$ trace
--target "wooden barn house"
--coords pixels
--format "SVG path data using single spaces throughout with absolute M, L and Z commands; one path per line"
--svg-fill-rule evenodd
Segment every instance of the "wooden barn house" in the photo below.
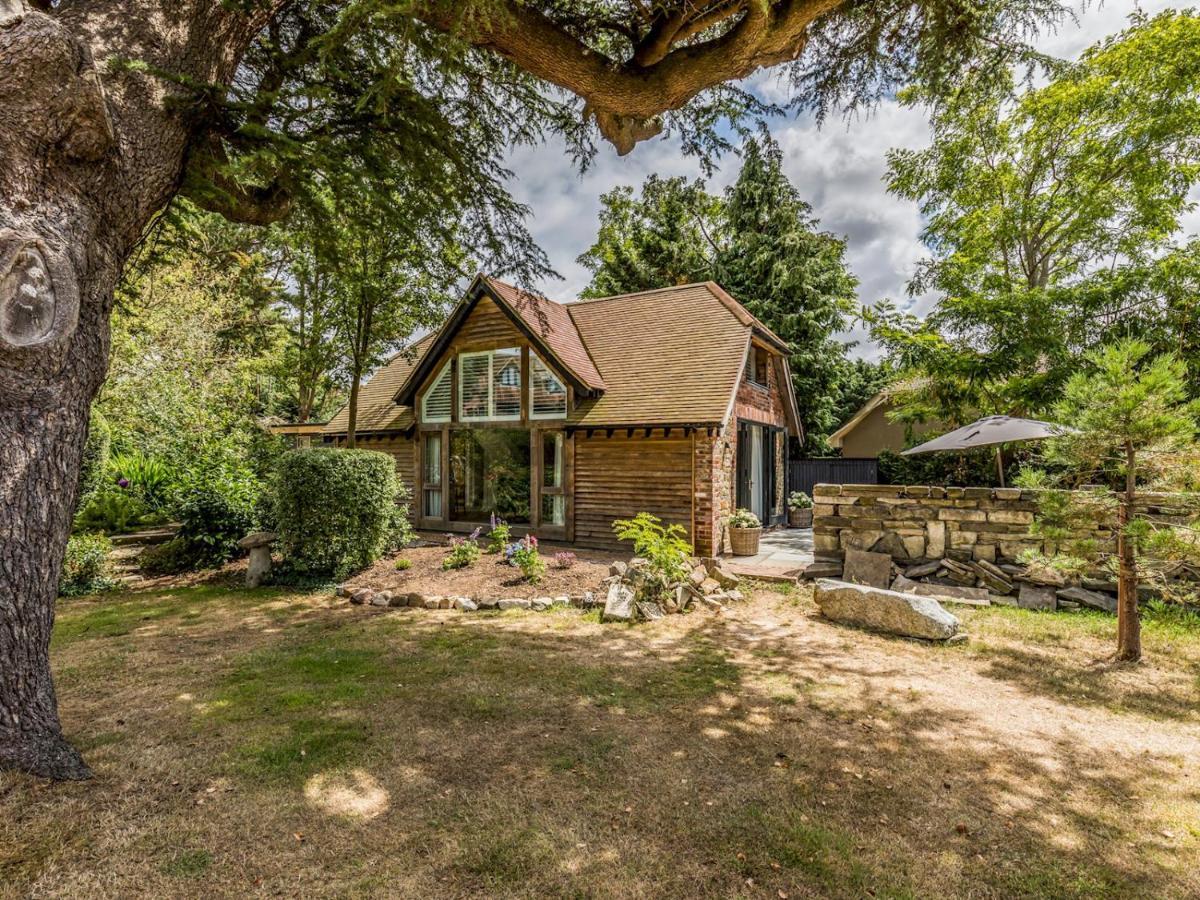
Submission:
M 754 510 L 767 525 L 784 521 L 786 436 L 801 433 L 784 343 L 716 284 L 709 282 L 563 304 L 527 293 L 495 279 L 479 275 L 440 329 L 396 356 L 361 389 L 356 434 L 359 448 L 389 452 L 412 492 L 415 522 L 420 529 L 468 532 L 494 514 L 541 537 L 597 548 L 614 546 L 613 521 L 645 511 L 686 528 L 698 554 L 722 551 L 725 519 L 737 506 Z M 344 444 L 349 416 L 343 407 L 321 430 L 324 443 Z

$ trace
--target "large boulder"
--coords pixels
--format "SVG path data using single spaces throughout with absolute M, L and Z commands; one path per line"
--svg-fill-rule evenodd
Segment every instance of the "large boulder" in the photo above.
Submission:
M 958 634 L 961 628 L 959 620 L 931 598 L 829 579 L 818 579 L 815 584 L 814 598 L 823 615 L 834 621 L 895 635 L 933 640 L 947 640 Z

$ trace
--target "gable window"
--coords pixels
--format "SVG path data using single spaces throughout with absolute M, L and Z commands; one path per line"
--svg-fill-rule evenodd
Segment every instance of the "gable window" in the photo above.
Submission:
M 451 363 L 447 361 L 423 397 L 421 414 L 423 422 L 448 422 L 451 418 Z
M 770 357 L 767 351 L 755 345 L 751 345 L 747 369 L 747 380 L 762 386 L 767 386 L 769 378 L 768 371 Z
M 464 421 L 516 420 L 521 418 L 521 352 L 519 348 L 503 348 L 495 350 L 460 354 L 459 359 L 459 418 Z
M 537 419 L 560 418 L 565 417 L 567 412 L 567 390 L 562 382 L 541 359 L 531 352 L 530 357 L 530 416 Z

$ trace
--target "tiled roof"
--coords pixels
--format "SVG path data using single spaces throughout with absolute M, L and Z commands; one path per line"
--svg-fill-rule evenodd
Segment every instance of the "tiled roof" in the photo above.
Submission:
M 716 284 L 708 282 L 563 304 L 525 292 L 492 278 L 484 278 L 487 288 L 519 316 L 527 329 L 537 335 L 580 380 L 602 392 L 598 397 L 582 399 L 568 417 L 568 424 L 583 427 L 722 424 L 729 413 L 752 334 L 786 351 L 786 345 Z M 413 425 L 412 407 L 395 405 L 395 397 L 438 336 L 427 336 L 391 360 L 361 389 L 358 427 L 362 430 L 403 430 Z M 345 407 L 325 426 L 325 433 L 345 433 L 347 417 Z
M 738 383 L 751 333 L 709 283 L 701 283 L 567 304 L 568 309 L 609 387 L 599 399 L 581 401 L 568 420 L 577 425 L 722 423 L 726 418 Z
M 392 398 L 432 342 L 432 335 L 427 335 L 393 357 L 360 389 L 356 430 L 369 431 L 404 430 L 412 426 L 414 420 L 412 408 L 408 406 L 398 406 Z M 344 434 L 348 427 L 348 405 L 344 405 L 330 420 L 323 429 L 325 434 Z
M 556 355 L 562 363 L 573 371 L 589 388 L 603 391 L 606 385 L 574 323 L 566 307 L 561 304 L 490 277 L 485 277 L 484 281 Z

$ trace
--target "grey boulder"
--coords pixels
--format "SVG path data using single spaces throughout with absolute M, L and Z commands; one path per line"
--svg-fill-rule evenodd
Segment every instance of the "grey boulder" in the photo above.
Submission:
M 611 621 L 624 622 L 629 622 L 633 620 L 635 613 L 635 595 L 631 589 L 622 583 L 615 583 L 610 585 L 601 619 L 605 622 Z
M 828 579 L 819 579 L 815 584 L 814 598 L 823 615 L 834 621 L 895 635 L 932 640 L 946 640 L 961 632 L 960 621 L 931 598 L 901 593 L 896 591 Z

